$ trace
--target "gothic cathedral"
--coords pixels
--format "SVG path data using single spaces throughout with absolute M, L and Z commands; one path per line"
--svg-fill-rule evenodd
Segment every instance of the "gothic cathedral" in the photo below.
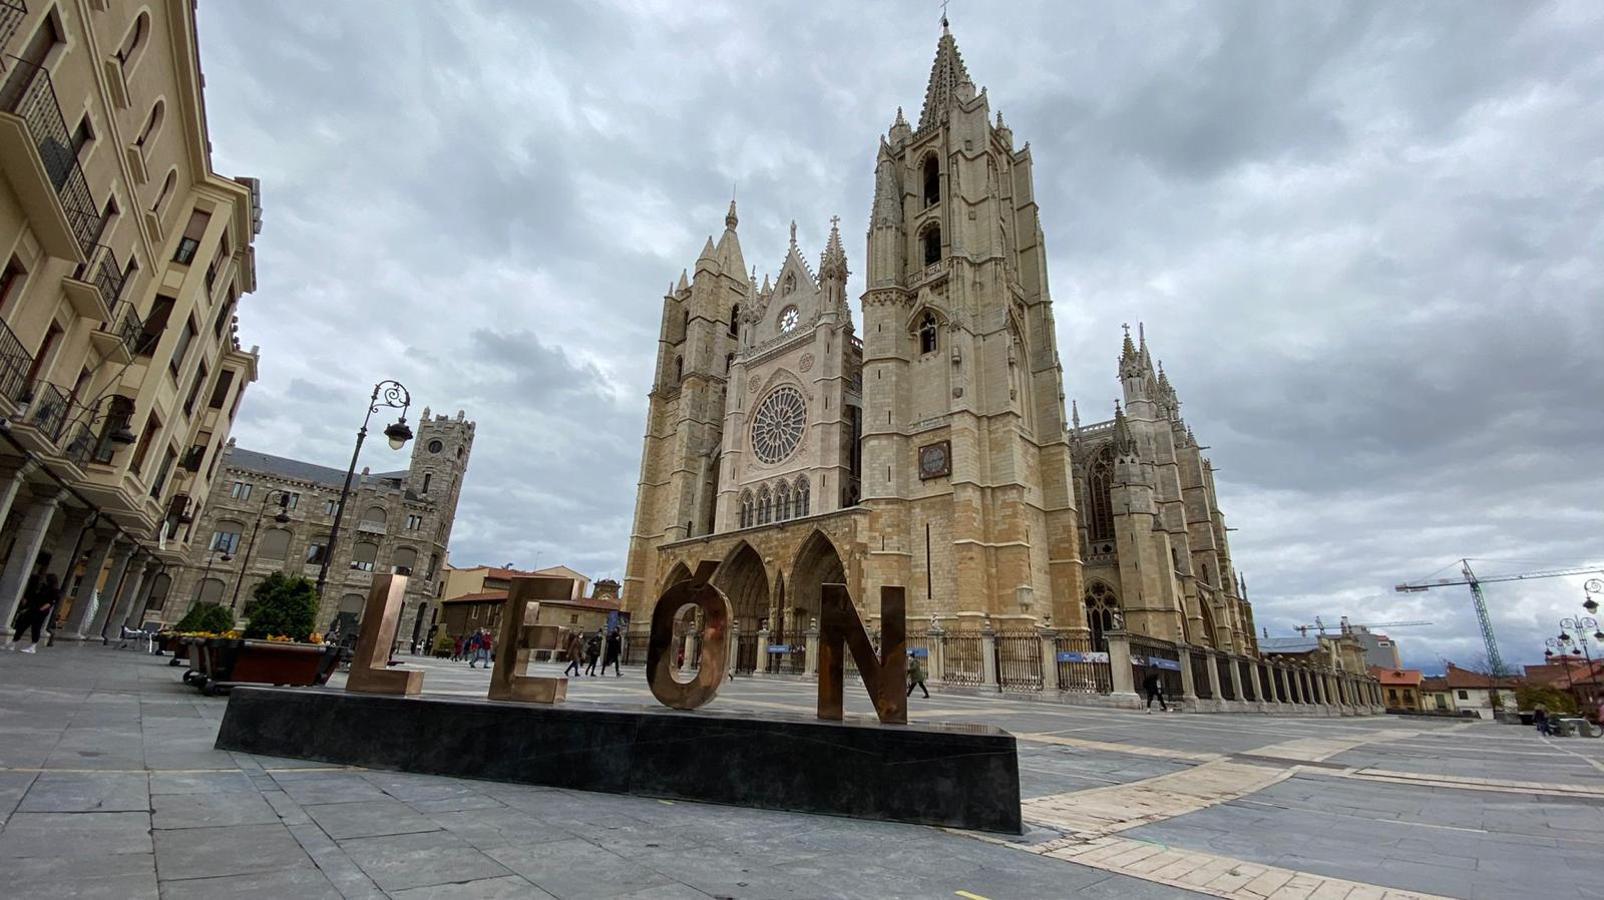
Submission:
M 1067 420 L 1043 237 L 1036 210 L 1031 157 L 970 79 L 953 37 L 944 26 L 916 128 L 898 114 L 878 146 L 859 335 L 846 297 L 848 262 L 835 225 L 814 271 L 794 236 L 775 278 L 747 273 L 732 202 L 721 234 L 666 293 L 624 589 L 625 605 L 642 628 L 659 593 L 700 571 L 727 594 L 742 633 L 766 628 L 773 644 L 797 639 L 817 621 L 820 584 L 845 582 L 867 621 L 875 620 L 880 585 L 904 586 L 910 618 L 951 628 L 1010 628 L 1042 623 L 1094 638 L 1113 628 L 1252 653 L 1252 615 L 1235 580 L 1208 462 L 1183 422 L 1168 379 L 1127 336 L 1119 371 L 1125 394 L 1113 421 L 1085 427 Z

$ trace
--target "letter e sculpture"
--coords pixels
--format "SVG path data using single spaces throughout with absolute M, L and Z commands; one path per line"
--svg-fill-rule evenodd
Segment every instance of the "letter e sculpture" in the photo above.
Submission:
M 488 696 L 492 700 L 537 702 L 551 704 L 566 699 L 567 677 L 533 676 L 527 674 L 531 653 L 542 650 L 557 650 L 564 630 L 560 626 L 535 624 L 539 609 L 538 595 L 546 579 L 530 577 L 512 578 L 505 603 Z
M 420 693 L 423 683 L 424 671 L 390 668 L 387 664 L 398 626 L 408 580 L 407 575 L 379 575 L 373 579 L 346 685 L 348 691 L 384 694 L 413 695 Z

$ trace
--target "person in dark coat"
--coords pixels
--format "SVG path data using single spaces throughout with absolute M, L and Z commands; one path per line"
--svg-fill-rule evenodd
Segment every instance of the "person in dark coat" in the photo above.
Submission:
M 610 664 L 615 670 L 615 677 L 621 677 L 620 663 L 622 647 L 619 632 L 615 630 L 607 635 L 605 643 L 605 652 L 602 665 L 602 673 L 603 675 Z
M 568 660 L 568 664 L 563 673 L 567 677 L 571 672 L 574 677 L 578 677 L 581 672 L 580 663 L 584 653 L 584 638 L 581 632 L 575 631 L 569 634 L 565 649 L 565 653 Z
M 1146 698 L 1146 711 L 1150 714 L 1153 701 L 1157 699 L 1163 711 L 1171 711 L 1163 695 L 1162 682 L 1157 672 L 1149 671 L 1143 681 L 1143 688 Z
M 20 643 L 25 632 L 31 632 L 31 644 L 19 651 L 25 653 L 35 653 L 41 636 L 41 630 L 54 609 L 60 604 L 61 593 L 55 573 L 47 573 L 29 590 L 25 591 L 22 604 L 22 611 L 17 620 L 15 631 L 8 649 L 14 649 L 15 644 Z
M 602 642 L 601 629 L 597 629 L 595 633 L 588 638 L 586 644 L 587 675 L 594 677 L 596 673 L 596 666 L 601 654 L 601 648 Z
M 925 684 L 926 676 L 922 662 L 918 656 L 910 652 L 907 672 L 908 680 L 907 696 L 911 697 L 912 690 L 917 686 L 923 693 L 924 698 L 931 697 Z

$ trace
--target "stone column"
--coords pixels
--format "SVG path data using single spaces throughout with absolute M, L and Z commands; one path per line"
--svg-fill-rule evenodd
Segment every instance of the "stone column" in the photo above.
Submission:
M 1213 654 L 1205 654 L 1205 678 L 1212 700 L 1210 705 L 1212 709 L 1221 710 L 1225 708 L 1216 658 Z
M 106 578 L 105 587 L 97 596 L 94 612 L 84 636 L 86 640 L 101 636 L 121 590 L 130 561 L 136 549 L 133 545 L 119 545 L 112 555 L 111 566 Z
M 18 529 L 18 533 L 9 558 L 0 574 L 0 628 L 9 629 L 17 611 L 28 580 L 60 503 L 67 496 L 65 491 L 58 491 L 47 497 L 34 499 L 28 506 Z
M 819 631 L 816 622 L 812 622 L 805 635 L 806 656 L 805 661 L 805 672 L 808 677 L 817 677 L 818 661 Z
M 30 472 L 38 466 L 32 459 L 23 462 L 16 470 L 6 477 L 4 484 L 0 488 L 0 530 L 4 527 L 16 499 Z
M 1191 650 L 1185 646 L 1178 646 L 1178 655 L 1181 671 L 1182 695 L 1180 700 L 1191 705 L 1196 710 L 1198 701 L 1191 663 Z
M 1042 663 L 1043 695 L 1049 697 L 1055 697 L 1059 689 L 1058 672 L 1056 653 L 1056 641 L 1058 632 L 1050 628 L 1041 628 L 1038 632 L 1040 644 L 1039 651 Z
M 944 680 L 945 659 L 944 646 L 944 637 L 945 633 L 940 627 L 934 625 L 927 631 L 927 646 L 929 651 L 927 676 L 930 681 L 940 682 Z
M 1239 664 L 1237 658 L 1228 654 L 1223 654 L 1226 664 L 1224 682 L 1217 682 L 1217 686 L 1222 690 L 1222 701 L 1224 687 L 1227 683 L 1230 687 L 1230 693 L 1234 699 L 1226 702 L 1236 703 L 1236 709 L 1246 709 Z M 1228 709 L 1222 702 L 1221 709 Z
M 46 571 L 55 575 L 65 594 L 75 557 L 82 554 L 83 547 L 81 542 L 89 527 L 91 511 L 76 507 L 66 507 L 61 512 L 63 529 L 51 550 L 51 563 Z
M 1135 691 L 1129 642 L 1127 633 L 1121 631 L 1106 633 L 1112 689 L 1111 695 L 1118 705 L 1134 708 L 1140 706 L 1140 700 Z
M 1268 703 L 1265 696 L 1260 667 L 1257 662 L 1251 661 L 1248 666 L 1249 674 L 1249 679 L 1253 689 L 1253 693 L 1261 710 L 1268 708 Z
M 1283 672 L 1283 677 L 1288 683 L 1288 699 L 1295 704 L 1301 706 L 1307 705 L 1307 701 L 1303 693 L 1300 670 L 1293 668 L 1285 668 Z
M 689 672 L 697 667 L 695 660 L 700 641 L 700 633 L 686 634 L 684 654 L 681 667 L 681 672 Z
M 131 596 L 127 614 L 120 624 L 125 627 L 138 628 L 144 624 L 141 620 L 148 602 L 149 594 L 154 584 L 154 577 L 164 568 L 159 561 L 151 560 L 140 573 L 138 593 Z
M 112 637 L 119 637 L 121 626 L 129 615 L 132 608 L 137 606 L 138 597 L 147 573 L 152 567 L 150 562 L 141 563 L 136 559 L 131 559 L 125 570 L 122 584 L 113 596 L 113 602 L 107 604 L 108 614 L 100 632 L 103 642 Z
M 117 541 L 115 536 L 96 532 L 92 536 L 91 547 L 82 579 L 74 595 L 74 600 L 69 617 L 61 629 L 61 638 L 81 641 L 95 606 L 96 586 Z
M 994 690 L 998 687 L 998 674 L 996 662 L 996 633 L 989 625 L 981 632 L 982 678 L 982 686 Z
M 755 665 L 754 676 L 761 677 L 766 677 L 770 656 L 768 652 L 769 640 L 769 630 L 766 626 L 757 631 L 757 659 Z

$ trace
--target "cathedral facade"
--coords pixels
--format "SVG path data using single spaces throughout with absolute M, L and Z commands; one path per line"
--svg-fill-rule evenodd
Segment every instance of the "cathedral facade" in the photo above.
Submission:
M 846 295 L 849 262 L 834 224 L 815 272 L 792 237 L 778 274 L 759 283 L 742 256 L 733 202 L 722 233 L 666 293 L 624 588 L 624 607 L 642 624 L 662 590 L 701 571 L 726 593 L 743 633 L 766 627 L 776 644 L 798 637 L 817 620 L 821 583 L 844 582 L 867 620 L 875 619 L 881 585 L 905 587 L 909 619 L 951 628 L 1047 625 L 1094 638 L 1119 624 L 1156 637 L 1235 648 L 1252 625 L 1238 594 L 1208 468 L 1182 422 L 1167 381 L 1127 339 L 1123 406 L 1113 422 L 1083 428 L 1068 419 L 1029 146 L 1016 147 L 1011 131 L 970 78 L 952 35 L 943 29 L 916 127 L 899 112 L 878 146 L 858 334 Z

